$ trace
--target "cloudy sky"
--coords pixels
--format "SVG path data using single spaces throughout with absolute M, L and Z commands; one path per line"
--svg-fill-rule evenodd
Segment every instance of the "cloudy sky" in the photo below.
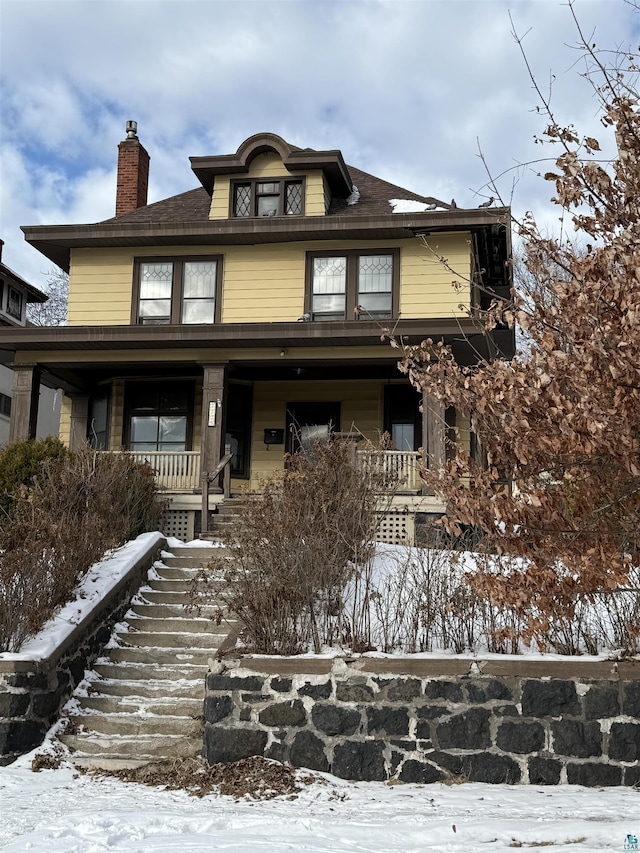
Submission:
M 557 215 L 548 204 L 551 187 L 535 176 L 535 167 L 512 168 L 549 153 L 532 142 L 545 124 L 535 110 L 537 99 L 511 31 L 509 12 L 526 45 L 528 60 L 545 91 L 553 74 L 553 105 L 562 121 L 599 135 L 597 103 L 582 78 L 577 35 L 565 0 L 0 0 L 1 143 L 0 235 L 5 241 L 3 262 L 42 288 L 51 263 L 24 242 L 20 225 L 97 222 L 114 214 L 116 152 L 128 119 L 137 119 L 139 137 L 151 155 L 149 202 L 198 186 L 187 157 L 233 152 L 245 138 L 259 131 L 273 131 L 297 146 L 342 150 L 346 162 L 417 192 L 472 208 L 488 197 L 487 176 L 478 152 L 480 146 L 493 175 L 508 170 L 499 187 L 508 201 L 515 177 L 514 210 L 532 209 L 542 221 L 552 223 Z M 604 49 L 639 44 L 640 15 L 626 0 L 574 0 L 586 36 Z

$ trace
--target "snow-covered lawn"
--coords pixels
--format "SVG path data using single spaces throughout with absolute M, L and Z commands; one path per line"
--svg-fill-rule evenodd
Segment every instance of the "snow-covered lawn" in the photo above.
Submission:
M 516 848 L 547 848 L 554 853 L 576 853 L 631 849 L 627 836 L 640 838 L 640 792 L 629 788 L 588 789 L 576 787 L 496 786 L 477 784 L 448 785 L 387 785 L 383 783 L 349 783 L 326 776 L 327 783 L 307 786 L 296 800 L 247 801 L 212 795 L 199 799 L 182 792 L 169 792 L 115 779 L 79 776 L 69 767 L 32 773 L 30 754 L 9 767 L 0 768 L 0 850 L 42 853 L 92 853 L 115 850 L 188 853 L 194 850 L 279 853 L 283 851 L 366 853 L 416 853 L 426 851 L 454 851 L 462 853 L 506 853 Z

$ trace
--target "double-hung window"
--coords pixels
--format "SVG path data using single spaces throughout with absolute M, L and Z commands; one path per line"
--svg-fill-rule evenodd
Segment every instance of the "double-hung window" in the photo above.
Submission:
M 9 286 L 8 288 L 6 313 L 16 319 L 22 320 L 23 300 L 22 293 L 13 287 Z
M 133 452 L 164 451 L 178 452 L 187 450 L 190 445 L 190 425 L 189 420 L 192 409 L 192 387 L 183 383 L 163 383 L 138 384 L 133 382 L 127 389 L 127 417 L 128 449 Z
M 135 322 L 142 324 L 212 324 L 220 321 L 221 259 L 218 255 L 196 258 L 139 259 L 136 263 L 136 286 Z
M 290 215 L 302 215 L 304 211 L 303 196 L 303 181 L 299 179 L 284 179 L 277 179 L 236 181 L 232 182 L 232 207 L 231 214 L 234 218 L 279 216 Z
M 353 250 L 309 255 L 307 265 L 307 295 L 306 308 L 313 320 L 328 321 L 359 319 L 389 319 L 398 315 L 399 273 L 399 249 L 386 250 Z

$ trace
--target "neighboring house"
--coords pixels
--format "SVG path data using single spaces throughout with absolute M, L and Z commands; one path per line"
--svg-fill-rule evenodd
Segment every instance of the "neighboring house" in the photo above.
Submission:
M 2 251 L 4 243 L 0 239 L 0 338 L 8 328 L 24 327 L 26 323 L 26 303 L 40 303 L 47 300 L 48 296 L 32 286 L 2 262 Z M 0 352 L 0 425 L 0 445 L 6 444 L 10 438 L 10 422 L 13 403 L 14 387 L 14 372 L 6 365 L 13 361 L 14 353 L 3 348 Z M 39 400 L 36 409 L 37 421 L 34 428 L 30 433 L 39 438 L 58 434 L 61 395 L 43 385 L 39 390 Z
M 93 225 L 24 227 L 27 241 L 70 275 L 67 327 L 14 330 L 0 346 L 16 350 L 16 372 L 22 387 L 36 388 L 38 381 L 64 390 L 61 436 L 73 446 L 88 438 L 98 449 L 128 450 L 150 460 L 172 499 L 167 532 L 186 536 L 199 529 L 201 474 L 215 472 L 228 444 L 231 448 L 231 491 L 258 490 L 263 477 L 284 465 L 284 454 L 328 433 L 355 433 L 377 444 L 382 433 L 389 433 L 397 449 L 383 459 L 401 473 L 403 491 L 389 520 L 389 538 L 404 538 L 415 512 L 442 511 L 435 498 L 421 494 L 416 451 L 424 446 L 431 464 L 444 458 L 444 430 L 454 425 L 455 413 L 445 412 L 431 399 L 423 401 L 397 368 L 399 352 L 380 339 L 384 327 L 414 344 L 428 337 L 452 343 L 458 359 L 470 363 L 496 345 L 507 356 L 513 355 L 514 337 L 506 328 L 497 330 L 492 341 L 479 334 L 472 313 L 510 289 L 510 219 L 508 209 L 465 209 L 407 191 L 345 164 L 341 152 L 298 149 L 269 132 L 250 137 L 233 154 L 190 158 L 201 187 L 147 206 L 149 157 L 129 121 L 126 139 L 119 144 L 116 217 Z M 27 394 L 11 414 L 16 435 L 30 435 L 32 412 Z M 457 423 L 463 440 L 470 440 L 464 423 Z

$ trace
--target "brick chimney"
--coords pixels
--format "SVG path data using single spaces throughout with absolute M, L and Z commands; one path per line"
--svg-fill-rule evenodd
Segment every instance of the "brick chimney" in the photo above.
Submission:
M 129 120 L 126 125 L 127 138 L 118 145 L 118 159 L 116 201 L 116 217 L 129 212 L 147 204 L 147 200 L 149 165 L 150 158 L 145 148 L 141 145 L 137 136 L 137 123 Z

